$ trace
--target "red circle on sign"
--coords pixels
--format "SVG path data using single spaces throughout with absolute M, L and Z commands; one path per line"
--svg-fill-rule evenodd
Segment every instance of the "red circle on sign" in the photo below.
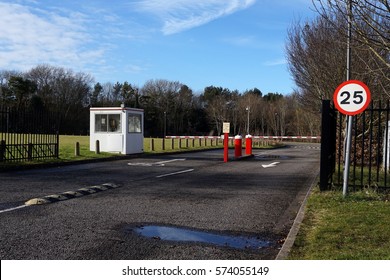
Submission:
M 338 86 L 334 93 L 333 98 L 334 103 L 337 110 L 346 115 L 356 115 L 362 113 L 368 106 L 371 100 L 371 94 L 369 89 L 367 85 L 362 82 L 358 80 L 350 80 L 345 82 L 344 82 Z

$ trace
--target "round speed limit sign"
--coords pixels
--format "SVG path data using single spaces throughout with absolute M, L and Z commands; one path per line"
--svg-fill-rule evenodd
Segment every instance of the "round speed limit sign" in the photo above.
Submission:
M 366 84 L 360 81 L 356 80 L 349 80 L 339 85 L 335 91 L 333 96 L 333 100 L 336 107 L 341 113 L 352 116 L 362 113 L 368 106 L 370 102 L 371 98 L 371 94 L 369 89 Z

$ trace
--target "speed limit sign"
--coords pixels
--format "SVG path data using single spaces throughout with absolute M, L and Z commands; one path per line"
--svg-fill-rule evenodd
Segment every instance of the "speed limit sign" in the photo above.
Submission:
M 371 94 L 369 89 L 366 84 L 360 81 L 356 80 L 349 80 L 339 85 L 335 91 L 333 96 L 333 100 L 336 107 L 342 114 L 353 116 L 362 113 L 368 106 L 370 102 L 371 98 Z

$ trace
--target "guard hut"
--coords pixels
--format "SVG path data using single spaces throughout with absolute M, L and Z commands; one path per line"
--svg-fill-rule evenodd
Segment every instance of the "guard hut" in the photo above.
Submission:
M 121 107 L 96 107 L 90 108 L 90 151 L 96 151 L 96 142 L 99 141 L 100 151 L 125 154 L 132 154 L 143 153 L 144 132 L 144 111 L 141 109 Z

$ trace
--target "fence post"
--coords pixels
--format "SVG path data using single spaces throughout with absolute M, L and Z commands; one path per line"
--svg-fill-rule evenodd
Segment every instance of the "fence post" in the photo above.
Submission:
M 59 141 L 60 143 L 59 136 L 59 131 L 56 131 L 56 137 L 55 152 L 55 156 L 58 160 L 59 158 Z
M 154 151 L 154 138 L 150 138 L 150 147 L 151 151 Z
M 0 145 L 0 161 L 1 163 L 4 159 L 5 162 L 6 144 L 5 140 L 1 140 Z
M 383 170 L 386 172 L 390 171 L 389 170 L 390 150 L 390 130 L 389 132 L 390 126 L 390 122 L 389 120 L 385 126 L 384 132 L 383 151 Z
M 28 154 L 28 160 L 31 161 L 33 156 L 33 145 L 32 143 L 28 143 L 28 152 L 27 150 Z

